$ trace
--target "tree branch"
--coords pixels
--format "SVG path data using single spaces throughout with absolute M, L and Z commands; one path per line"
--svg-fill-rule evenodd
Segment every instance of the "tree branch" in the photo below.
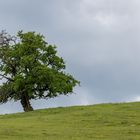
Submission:
M 10 81 L 14 81 L 14 80 L 2 74 L 0 74 L 0 76 L 1 76 L 6 79 Z

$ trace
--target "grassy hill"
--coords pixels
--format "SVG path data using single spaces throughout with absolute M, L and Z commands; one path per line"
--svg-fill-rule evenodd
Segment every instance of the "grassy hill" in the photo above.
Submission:
M 35 111 L 27 113 L 22 113 L 6 115 L 0 115 L 0 139 L 3 140 L 140 140 L 140 103 L 136 103 L 132 103 L 112 104 L 105 104 L 89 106 L 81 106 L 73 107 L 59 108 L 40 110 Z

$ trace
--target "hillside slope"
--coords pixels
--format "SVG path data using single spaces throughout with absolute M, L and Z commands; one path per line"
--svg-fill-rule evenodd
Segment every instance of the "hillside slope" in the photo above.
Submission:
M 81 106 L 73 107 L 59 108 L 40 110 L 35 111 L 27 113 L 22 113 L 7 115 L 0 115 L 0 139 L 3 140 L 61 140 L 140 140 L 140 103 L 133 103 L 111 104 L 105 104 L 89 106 Z

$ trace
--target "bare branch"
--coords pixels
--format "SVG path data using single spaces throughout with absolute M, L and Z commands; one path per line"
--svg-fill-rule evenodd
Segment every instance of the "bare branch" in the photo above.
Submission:
M 10 81 L 14 81 L 14 80 L 2 74 L 0 74 L 0 76 L 1 76 L 6 79 Z
M 10 45 L 8 44 L 14 43 L 15 45 L 16 41 L 16 37 L 14 36 L 9 35 L 5 30 L 2 30 L 0 33 L 0 45 L 5 46 Z

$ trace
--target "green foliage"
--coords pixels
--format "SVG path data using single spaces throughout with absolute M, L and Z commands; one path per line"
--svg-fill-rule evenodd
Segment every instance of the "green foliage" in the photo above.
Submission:
M 139 140 L 140 138 L 140 110 L 139 112 L 140 103 L 125 103 L 123 104 L 107 104 L 88 106 L 80 106 L 74 107 L 58 108 L 39 110 L 32 112 L 26 113 L 22 113 L 6 115 L 0 115 L 0 135 L 2 140 Z
M 36 32 L 31 32 L 23 33 L 21 30 L 17 35 L 17 39 L 13 41 L 11 38 L 7 42 L 0 45 L 0 69 L 1 73 L 0 76 L 5 79 L 6 79 L 6 81 L 0 88 L 0 102 L 3 103 L 8 101 L 9 100 L 14 99 L 15 101 L 20 100 L 25 93 L 28 99 L 49 98 L 55 97 L 61 94 L 65 95 L 73 92 L 73 87 L 75 87 L 78 83 L 79 85 L 79 81 L 75 80 L 72 75 L 65 73 L 65 64 L 63 59 L 57 55 L 57 53 L 56 46 L 50 45 L 46 42 L 44 36 L 34 33 Z M 8 36 L 4 35 L 0 38 L 8 38 Z

